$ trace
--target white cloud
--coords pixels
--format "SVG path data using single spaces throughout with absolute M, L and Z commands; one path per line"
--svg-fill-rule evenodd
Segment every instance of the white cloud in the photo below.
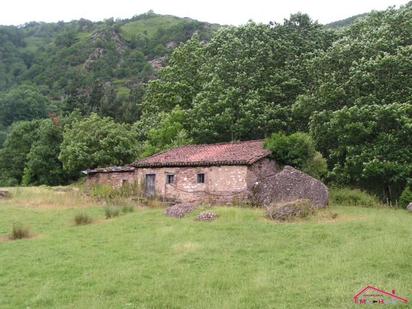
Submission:
M 112 17 L 117 18 L 126 18 L 146 12 L 151 9 L 157 13 L 174 15 L 184 17 L 189 17 L 203 21 L 214 22 L 222 24 L 242 24 L 251 19 L 258 22 L 281 21 L 292 13 L 299 11 L 307 13 L 314 19 L 322 23 L 334 21 L 372 10 L 382 10 L 392 5 L 398 5 L 406 4 L 409 0 L 347 0 L 343 1 L 325 0 L 291 0 L 287 1 L 271 0 L 205 0 L 201 1 L 189 0 L 152 0 L 148 1 L 132 0 L 101 1 L 93 0 L 2 0 L 0 12 L 0 24 L 22 24 L 29 21 L 40 21 L 55 22 L 61 20 L 67 21 L 82 18 L 90 19 L 94 21 Z

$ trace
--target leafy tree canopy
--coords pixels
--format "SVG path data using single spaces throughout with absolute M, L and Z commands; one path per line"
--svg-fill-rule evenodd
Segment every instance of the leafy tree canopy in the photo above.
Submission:
M 331 168 L 330 177 L 335 181 L 342 184 L 353 184 L 374 191 L 386 199 L 394 199 L 399 195 L 405 184 L 412 177 L 412 146 L 410 137 L 412 133 L 412 105 L 395 103 L 386 105 L 373 105 L 346 107 L 335 112 L 325 111 L 315 114 L 311 123 L 311 133 L 315 140 L 317 147 L 325 156 Z
M 311 136 L 306 133 L 299 132 L 288 135 L 281 133 L 275 133 L 273 134 L 265 140 L 265 148 L 269 149 L 272 153 L 272 158 L 282 165 L 289 165 L 307 172 L 313 176 L 319 178 L 325 176 L 327 169 L 326 162 L 319 152 L 316 151 L 314 142 Z
M 9 133 L 4 143 L 4 147 L 0 151 L 0 185 L 6 186 L 11 185 L 17 185 L 21 183 L 27 155 L 29 154 L 32 145 L 38 138 L 38 129 L 40 125 L 40 121 L 23 121 L 21 122 L 17 122 L 12 125 Z
M 26 85 L 22 85 L 12 89 L 7 92 L 0 93 L 0 125 L 7 127 L 16 121 L 46 118 L 50 107 L 50 102 L 47 97 L 43 96 L 36 87 Z
M 74 173 L 80 173 L 80 171 L 90 168 L 128 164 L 137 158 L 137 139 L 129 125 L 116 123 L 110 117 L 101 117 L 96 114 L 92 114 L 91 116 L 74 122 L 64 130 L 60 153 L 59 158 L 63 164 L 65 170 Z

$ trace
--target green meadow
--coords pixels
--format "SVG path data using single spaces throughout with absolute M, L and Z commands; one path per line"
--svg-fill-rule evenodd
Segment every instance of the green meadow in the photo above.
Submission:
M 412 215 L 403 210 L 379 207 L 368 208 L 334 204 L 310 218 L 287 223 L 278 223 L 266 220 L 263 209 L 220 207 L 212 209 L 220 216 L 214 222 L 200 222 L 195 220 L 198 210 L 182 219 L 165 217 L 163 208 L 135 207 L 134 212 L 122 213 L 118 217 L 106 219 L 102 204 L 84 196 L 74 189 L 41 187 L 12 189 L 13 198 L 0 201 L 0 308 L 353 308 L 353 295 L 366 285 L 373 285 L 385 290 L 395 289 L 398 295 L 412 299 Z M 31 238 L 11 241 L 8 237 L 14 223 L 30 226 Z M 90 225 L 75 225 L 74 217 L 81 212 L 94 219 Z

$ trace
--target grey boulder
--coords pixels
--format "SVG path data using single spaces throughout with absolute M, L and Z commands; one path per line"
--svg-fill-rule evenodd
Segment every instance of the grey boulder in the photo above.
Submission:
M 329 199 L 328 187 L 320 181 L 290 166 L 285 166 L 281 171 L 258 182 L 253 190 L 261 204 L 268 205 L 275 203 L 279 203 L 290 202 L 301 199 L 306 199 L 311 201 L 314 207 L 319 208 L 327 207 Z

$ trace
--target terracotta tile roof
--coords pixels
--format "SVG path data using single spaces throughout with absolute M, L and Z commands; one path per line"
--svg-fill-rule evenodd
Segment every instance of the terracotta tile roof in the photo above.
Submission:
M 88 174 L 102 173 L 121 172 L 131 172 L 135 170 L 135 167 L 129 165 L 125 166 L 116 166 L 101 168 L 89 169 L 82 172 L 87 175 Z
M 179 147 L 162 153 L 157 154 L 131 164 L 136 167 L 190 166 L 232 165 L 249 165 L 271 154 L 269 151 L 263 148 L 263 140 L 252 140 L 254 141 L 214 144 L 192 145 Z

